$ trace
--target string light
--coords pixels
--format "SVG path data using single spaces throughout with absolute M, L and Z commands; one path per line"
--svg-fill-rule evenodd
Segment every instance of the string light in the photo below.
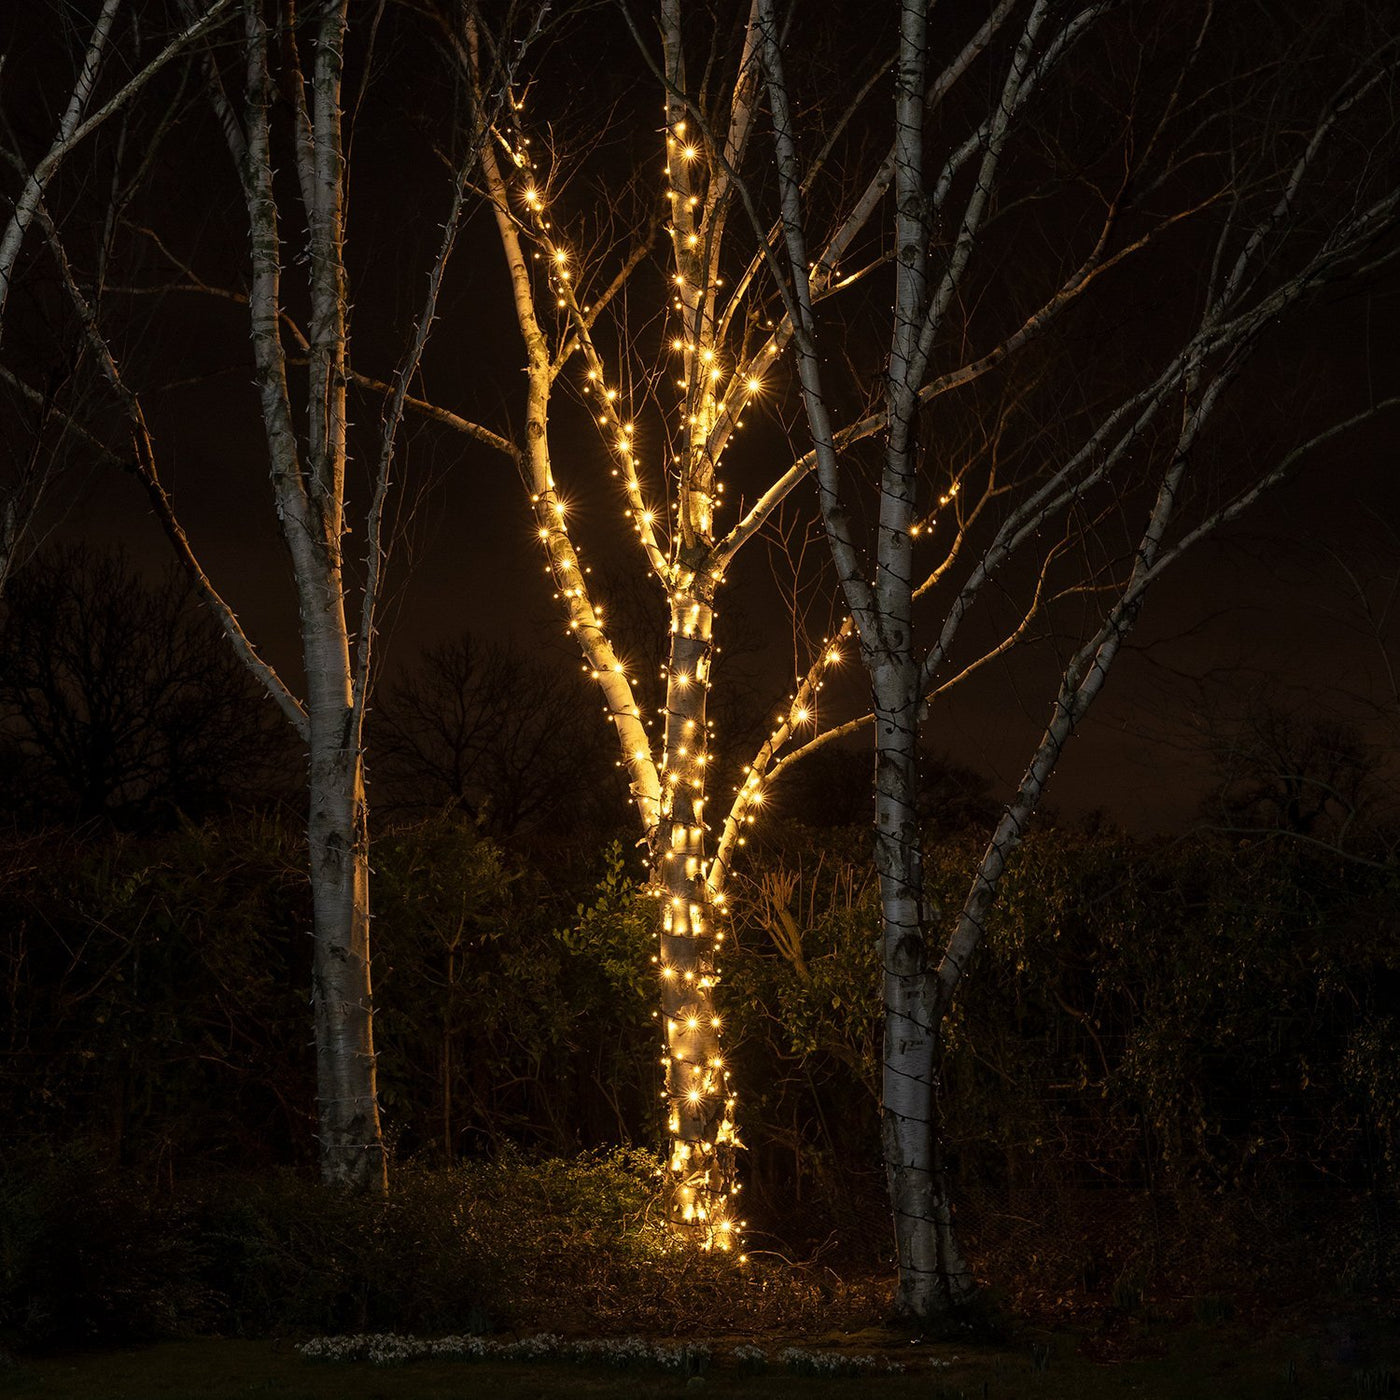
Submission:
M 735 1099 L 718 1038 L 723 1023 L 715 1004 L 725 902 L 718 872 L 706 852 L 706 777 L 711 768 L 705 707 L 710 686 L 714 590 L 724 581 L 721 568 L 682 566 L 681 543 L 712 549 L 715 510 L 723 489 L 717 463 L 737 416 L 724 404 L 726 364 L 733 364 L 732 392 L 739 398 L 760 392 L 761 378 L 723 354 L 713 307 L 721 280 L 698 250 L 709 245 L 700 206 L 706 166 L 690 169 L 701 153 L 699 141 L 687 140 L 685 121 L 675 121 L 667 135 L 667 166 L 676 258 L 673 275 L 674 303 L 683 323 L 668 343 L 680 357 L 678 420 L 684 428 L 668 466 L 676 483 L 673 520 L 658 522 L 659 509 L 643 498 L 638 426 L 626 417 L 626 381 L 606 371 L 592 343 L 588 313 L 575 298 L 575 258 L 550 235 L 540 180 L 517 137 L 512 157 L 522 174 L 524 221 L 539 249 L 533 261 L 582 351 L 587 371 L 582 391 L 594 396 L 595 416 L 626 498 L 624 513 L 666 586 L 671 620 L 671 656 L 662 672 L 665 694 L 659 763 L 647 743 L 624 742 L 622 761 L 633 769 L 634 785 L 655 793 L 650 838 L 650 893 L 660 900 L 660 945 L 653 959 L 662 991 L 666 1118 L 671 1140 L 667 1174 L 672 1216 L 705 1248 L 733 1249 L 740 1225 L 730 1209 L 736 1148 Z M 572 633 L 583 647 L 585 672 L 608 691 L 607 713 L 622 727 L 643 717 L 626 687 L 626 669 L 603 633 L 603 611 L 589 596 L 567 525 L 568 509 L 551 480 L 535 496 L 537 530 Z

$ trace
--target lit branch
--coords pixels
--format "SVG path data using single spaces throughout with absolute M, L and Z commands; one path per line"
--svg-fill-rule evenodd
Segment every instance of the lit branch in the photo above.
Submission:
M 851 617 L 845 617 L 833 638 L 823 640 L 823 646 L 773 728 L 745 770 L 745 776 L 725 820 L 707 881 L 714 895 L 722 893 L 737 847 L 745 843 L 744 828 L 755 821 L 755 808 L 763 802 L 767 787 L 789 760 L 778 757 L 796 731 L 816 722 L 818 697 L 830 668 L 840 663 L 855 631 Z M 799 751 L 804 754 L 863 725 L 871 717 L 866 716 L 808 740 Z

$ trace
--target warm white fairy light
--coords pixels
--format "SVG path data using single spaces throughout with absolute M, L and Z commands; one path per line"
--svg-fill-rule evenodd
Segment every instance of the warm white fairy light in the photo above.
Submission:
M 710 887 L 711 863 L 706 855 L 705 782 L 710 763 L 705 705 L 710 683 L 714 589 L 724 580 L 721 568 L 680 567 L 682 537 L 712 547 L 714 515 L 723 487 L 715 468 L 724 443 L 709 438 L 728 413 L 723 396 L 758 393 L 761 381 L 742 364 L 733 364 L 732 390 L 724 387 L 727 371 L 714 325 L 713 292 L 722 282 L 704 263 L 706 241 L 699 192 L 708 176 L 698 142 L 686 139 L 684 121 L 675 121 L 667 135 L 675 246 L 674 297 L 684 324 L 669 346 L 682 359 L 680 420 L 687 428 L 670 463 L 679 483 L 669 537 L 656 535 L 661 509 L 642 498 L 638 426 L 626 416 L 626 380 L 608 373 L 593 344 L 589 314 L 574 296 L 584 277 L 573 256 L 551 233 L 538 177 L 522 176 L 524 219 L 538 250 L 534 261 L 584 357 L 587 374 L 581 390 L 597 404 L 596 418 L 626 497 L 625 515 L 667 587 L 672 621 L 672 655 L 663 673 L 666 696 L 659 763 L 645 745 L 625 745 L 622 760 L 658 789 L 650 892 L 661 900 L 661 945 L 653 959 L 663 991 L 667 1118 L 671 1143 L 669 1177 L 673 1213 L 704 1248 L 734 1249 L 739 1226 L 730 1209 L 735 1134 L 734 1097 L 717 1037 L 723 1023 L 714 1006 L 725 899 Z M 535 498 L 536 523 L 558 593 L 568 612 L 568 628 L 583 646 L 586 673 L 605 687 L 626 681 L 626 669 L 602 632 L 603 612 L 589 597 L 568 531 L 567 506 L 551 482 Z M 620 721 L 642 716 L 629 697 L 621 704 L 610 690 L 607 712 Z M 522 173 L 534 170 L 519 137 L 512 156 Z

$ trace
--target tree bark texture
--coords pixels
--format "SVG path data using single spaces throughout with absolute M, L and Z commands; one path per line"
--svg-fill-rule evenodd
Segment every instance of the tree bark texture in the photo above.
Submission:
M 713 584 L 682 567 L 672 599 L 672 623 L 659 820 L 650 837 L 654 891 L 662 902 L 659 960 L 665 1033 L 664 1052 L 670 1142 L 668 1192 L 672 1223 L 703 1245 L 728 1248 L 737 1237 L 728 1206 L 734 1187 L 736 1137 L 733 1118 L 734 1101 L 721 1051 L 721 1021 L 715 1001 L 719 952 L 724 936 L 709 885 L 705 822 L 706 774 L 709 759 L 706 708 L 712 653 Z
M 300 608 L 302 652 L 307 678 L 304 731 L 309 747 L 309 867 L 313 908 L 313 994 L 317 1073 L 317 1124 L 322 1179 L 329 1184 L 382 1194 L 388 1183 L 377 1101 L 371 992 L 368 840 L 362 752 L 363 690 L 357 694 L 347 618 L 342 556 L 345 516 L 347 336 L 344 243 L 344 161 L 340 99 L 347 0 L 327 0 L 314 23 L 310 93 L 295 50 L 295 29 L 287 31 L 285 77 L 295 117 L 296 174 L 307 221 L 310 309 L 305 450 L 295 430 L 281 331 L 281 255 L 278 208 L 270 158 L 271 91 L 268 31 L 256 2 L 246 8 L 248 60 L 246 146 L 230 138 L 241 163 L 252 238 L 253 283 L 250 298 L 254 354 L 279 522 L 292 563 Z

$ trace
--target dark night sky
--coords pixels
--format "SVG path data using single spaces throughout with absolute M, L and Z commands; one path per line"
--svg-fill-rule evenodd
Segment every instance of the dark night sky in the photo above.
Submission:
M 1189 559 L 1151 595 L 1138 633 L 1050 789 L 1049 804 L 1071 815 L 1103 807 L 1115 821 L 1140 830 L 1177 829 L 1190 820 L 1209 776 L 1199 734 L 1260 695 L 1358 720 L 1378 745 L 1392 734 L 1372 704 L 1382 699 L 1380 652 L 1349 603 L 1336 555 L 1374 579 L 1400 569 L 1400 542 L 1386 532 L 1398 506 L 1393 425 L 1374 425 L 1308 466 L 1262 510 Z M 267 654 L 291 675 L 296 670 L 289 574 L 276 533 L 248 370 L 242 309 L 191 297 L 159 308 L 151 334 L 133 343 L 130 355 L 152 378 L 186 382 L 147 398 L 177 502 L 208 570 Z M 393 572 L 385 676 L 393 676 L 424 645 L 463 631 L 552 648 L 564 666 L 576 664 L 555 617 L 520 484 L 506 461 L 435 432 L 413 430 L 402 475 L 421 502 Z M 441 168 L 424 145 L 375 140 L 372 105 L 355 148 L 351 257 L 353 285 L 373 288 L 355 300 L 355 343 L 362 366 L 385 373 L 401 308 L 419 284 L 443 189 Z M 480 216 L 466 233 L 428 365 L 429 388 L 447 405 L 499 427 L 501 391 L 515 393 L 510 364 L 521 354 L 513 330 L 480 334 L 482 305 L 500 326 L 500 250 Z M 939 707 L 927 734 L 931 748 L 993 777 L 999 794 L 1012 787 L 1047 714 L 1047 648 L 1031 645 L 990 668 Z M 199 146 L 213 134 L 193 113 L 161 164 L 153 206 L 210 281 L 236 278 L 245 254 L 227 170 L 209 165 Z M 1290 385 L 1372 378 L 1393 385 L 1400 360 L 1379 329 L 1394 324 L 1394 282 L 1373 289 L 1370 344 L 1357 343 L 1350 316 L 1320 314 L 1283 350 L 1277 383 L 1252 412 L 1286 414 Z M 62 534 L 122 543 L 154 571 L 163 567 L 167 552 L 132 481 L 97 475 L 63 521 Z M 753 558 L 738 586 L 738 610 L 764 625 L 758 587 L 767 567 Z M 578 525 L 585 547 L 593 504 L 585 496 Z M 781 700 L 786 677 L 772 675 L 772 699 Z M 590 444 L 581 457 L 601 463 L 602 451 Z M 1272 421 L 1262 441 L 1288 427 Z M 496 382 L 484 366 L 496 354 Z
M 1253 696 L 1353 720 L 1376 745 L 1388 746 L 1400 716 L 1386 715 L 1382 658 L 1346 585 L 1339 558 L 1379 585 L 1397 571 L 1396 542 L 1385 527 L 1397 517 L 1392 446 L 1380 429 L 1358 437 L 1338 459 L 1316 461 L 1257 515 L 1190 557 L 1157 587 L 1104 695 L 1056 774 L 1048 802 L 1070 817 L 1103 808 L 1115 822 L 1139 831 L 1176 830 L 1190 822 L 1210 777 L 1201 730 L 1230 721 Z M 564 668 L 577 664 L 552 607 L 519 484 L 507 464 L 481 452 L 455 462 L 450 443 L 411 453 L 410 464 L 435 478 L 395 569 L 384 675 L 390 678 L 425 645 L 449 639 L 464 629 L 488 638 L 548 648 Z M 298 664 L 288 605 L 288 571 L 264 499 L 248 510 L 247 483 L 263 490 L 255 439 L 248 444 L 249 466 L 226 437 L 209 440 L 193 415 L 171 433 L 180 501 L 212 575 L 222 583 L 250 631 L 290 674 Z M 995 779 L 998 792 L 1012 787 L 1047 714 L 1048 650 L 1030 646 L 991 667 L 941 703 L 926 734 L 930 747 Z M 68 519 L 65 532 L 126 545 L 155 572 L 166 566 L 166 548 L 129 481 L 98 484 Z M 775 703 L 784 694 L 785 675 L 774 671 L 768 684 Z M 1400 643 L 1399 622 L 1389 630 L 1392 649 Z

